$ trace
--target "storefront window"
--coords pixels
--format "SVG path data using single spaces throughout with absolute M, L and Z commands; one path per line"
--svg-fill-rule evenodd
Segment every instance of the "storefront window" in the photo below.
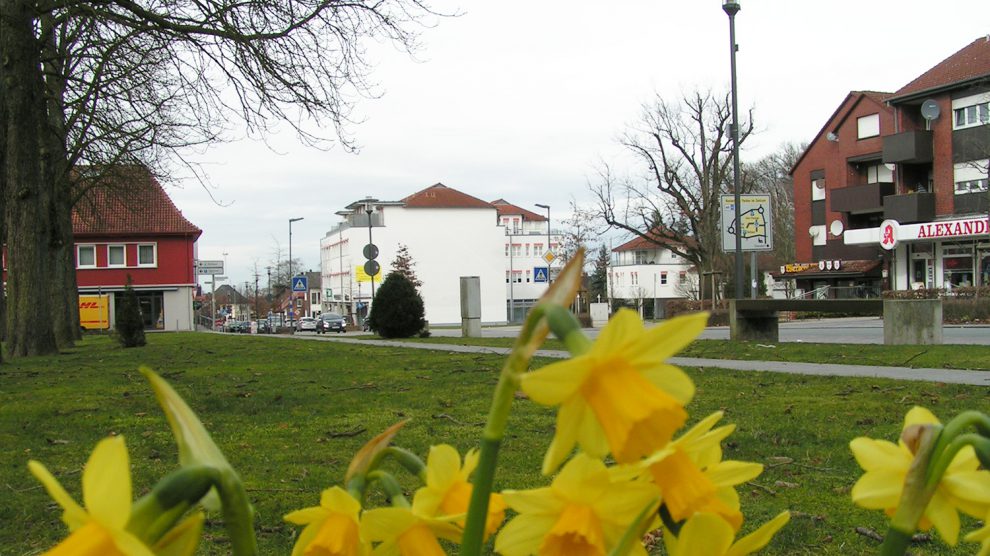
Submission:
M 952 245 L 943 247 L 943 273 L 944 287 L 973 286 L 974 271 L 973 262 L 973 246 L 966 246 Z

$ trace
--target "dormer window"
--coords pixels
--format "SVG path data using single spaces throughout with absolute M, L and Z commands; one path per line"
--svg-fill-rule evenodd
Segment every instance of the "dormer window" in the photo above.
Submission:
M 880 134 L 880 121 L 879 114 L 872 114 L 870 115 L 861 117 L 857 119 L 857 138 L 862 139 L 879 136 Z

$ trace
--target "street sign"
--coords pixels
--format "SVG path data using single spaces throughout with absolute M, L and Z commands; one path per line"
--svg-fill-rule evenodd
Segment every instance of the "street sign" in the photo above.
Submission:
M 224 260 L 196 260 L 194 263 L 197 275 L 211 275 L 224 274 Z
M 548 282 L 549 271 L 548 267 L 534 267 L 533 272 L 534 282 L 539 283 L 543 283 Z
M 366 261 L 363 268 L 365 273 L 369 276 L 373 277 L 377 275 L 380 270 L 380 266 L 378 262 L 373 260 L 368 260 L 370 261 Z
M 547 250 L 542 256 L 542 259 L 548 263 L 546 264 L 551 264 L 557 257 L 551 250 Z
M 379 253 L 378 247 L 372 243 L 368 243 L 363 248 L 363 256 L 367 259 L 372 260 L 376 259 Z
M 308 278 L 305 276 L 297 276 L 292 279 L 292 292 L 304 292 L 308 291 Z
M 735 206 L 734 195 L 721 195 L 722 250 L 726 252 L 735 252 L 735 237 L 738 233 L 741 238 L 741 250 L 746 251 L 765 251 L 773 249 L 773 231 L 770 195 L 753 195 L 749 194 L 740 196 L 740 214 L 741 226 L 735 222 Z

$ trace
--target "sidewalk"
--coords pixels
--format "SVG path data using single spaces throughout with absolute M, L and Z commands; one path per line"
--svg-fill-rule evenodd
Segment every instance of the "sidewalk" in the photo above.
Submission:
M 817 363 L 712 359 L 673 357 L 668 360 L 671 364 L 692 367 L 708 367 L 740 371 L 761 371 L 820 376 L 870 377 L 941 383 L 966 384 L 981 386 L 990 386 L 990 372 L 947 369 L 897 367 L 887 367 Z M 410 342 L 391 340 L 363 340 L 335 337 L 309 337 L 295 336 L 295 338 L 314 339 L 360 345 L 368 345 L 466 353 L 476 353 L 508 355 L 510 348 Z M 568 352 L 559 350 L 538 350 L 534 356 L 561 359 L 569 357 Z

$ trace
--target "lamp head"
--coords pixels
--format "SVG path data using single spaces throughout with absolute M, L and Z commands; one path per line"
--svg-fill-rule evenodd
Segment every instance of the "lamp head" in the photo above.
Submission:
M 731 17 L 735 15 L 741 8 L 740 3 L 736 1 L 732 0 L 724 0 L 722 5 L 723 11 Z
M 541 208 L 543 208 L 549 210 L 550 208 L 550 206 L 544 204 L 536 203 L 535 206 Z
M 297 217 L 299 218 L 290 218 L 289 221 L 291 223 L 303 220 L 305 218 L 301 217 Z

